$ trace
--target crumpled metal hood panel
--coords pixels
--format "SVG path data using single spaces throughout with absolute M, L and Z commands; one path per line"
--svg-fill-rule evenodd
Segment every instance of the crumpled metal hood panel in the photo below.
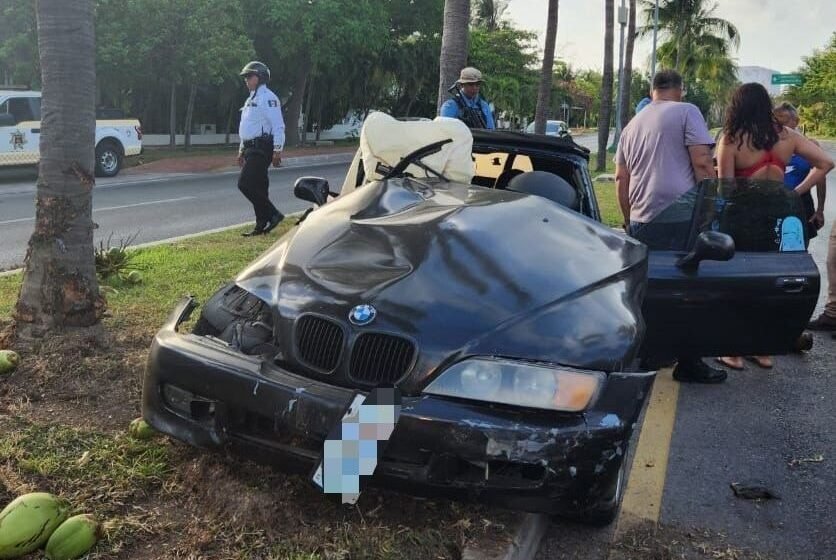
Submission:
M 311 312 L 334 317 L 349 327 L 348 312 L 358 304 L 372 304 L 379 313 L 374 323 L 364 328 L 401 334 L 416 340 L 420 357 L 405 388 L 414 383 L 420 386 L 441 365 L 475 354 L 502 355 L 612 370 L 632 358 L 644 330 L 639 309 L 646 281 L 646 247 L 574 212 L 539 197 L 450 183 L 398 179 L 370 184 L 311 213 L 307 220 L 241 273 L 235 282 L 275 307 L 280 319 L 280 337 L 290 344 L 292 323 L 300 314 Z

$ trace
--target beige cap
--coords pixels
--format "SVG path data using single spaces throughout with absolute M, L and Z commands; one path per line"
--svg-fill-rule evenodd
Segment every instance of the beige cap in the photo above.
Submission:
M 460 76 L 456 83 L 462 84 L 473 83 L 479 83 L 483 81 L 482 77 L 482 73 L 477 69 L 472 67 L 466 67 L 461 70 Z

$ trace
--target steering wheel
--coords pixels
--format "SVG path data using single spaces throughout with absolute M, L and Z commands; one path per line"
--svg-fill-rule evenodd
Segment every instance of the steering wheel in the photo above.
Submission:
M 382 180 L 386 180 L 403 175 L 404 172 L 408 166 L 415 165 L 436 176 L 446 181 L 450 181 L 443 174 L 429 167 L 421 161 L 424 158 L 440 151 L 443 146 L 454 141 L 451 139 L 445 139 L 424 146 L 404 156 L 397 165 L 384 174 Z

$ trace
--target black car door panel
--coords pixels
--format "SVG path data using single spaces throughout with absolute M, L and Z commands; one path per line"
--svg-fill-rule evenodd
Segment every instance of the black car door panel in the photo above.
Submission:
M 790 351 L 814 310 L 820 289 L 820 275 L 815 263 L 805 248 L 804 234 L 796 226 L 806 221 L 798 196 L 779 182 L 736 180 L 705 181 L 671 205 L 671 211 L 660 215 L 663 226 L 670 228 L 670 216 L 690 217 L 691 233 L 688 243 L 681 247 L 667 247 L 662 241 L 661 250 L 653 250 L 653 239 L 644 240 L 640 231 L 635 236 L 650 245 L 647 294 L 643 306 L 647 330 L 642 352 L 644 356 L 663 357 L 782 354 Z M 703 260 L 695 269 L 685 270 L 676 263 L 694 244 L 695 237 L 704 231 L 717 231 L 731 235 L 737 247 L 734 256 L 728 261 Z M 788 244 L 787 239 L 799 240 Z
M 659 357 L 777 354 L 789 352 L 814 310 L 819 292 L 819 272 L 809 253 L 737 253 L 732 260 L 725 262 L 703 261 L 695 272 L 682 271 L 675 263 L 683 253 L 670 251 L 651 251 L 649 255 L 649 284 L 642 310 L 648 327 L 642 354 Z

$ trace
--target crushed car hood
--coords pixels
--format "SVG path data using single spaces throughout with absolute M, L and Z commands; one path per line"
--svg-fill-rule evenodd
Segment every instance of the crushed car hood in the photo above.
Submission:
M 351 332 L 366 330 L 399 334 L 414 341 L 420 351 L 407 384 L 421 384 L 440 367 L 468 355 L 503 355 L 613 371 L 632 357 L 643 333 L 640 308 L 646 282 L 646 247 L 577 213 L 537 196 L 454 183 L 416 181 L 407 178 L 371 183 L 320 208 L 240 274 L 235 282 L 275 308 L 279 347 L 293 347 L 293 322 L 302 314 L 312 313 L 335 319 Z M 374 322 L 361 328 L 349 323 L 349 314 L 356 305 L 370 304 L 378 311 Z

